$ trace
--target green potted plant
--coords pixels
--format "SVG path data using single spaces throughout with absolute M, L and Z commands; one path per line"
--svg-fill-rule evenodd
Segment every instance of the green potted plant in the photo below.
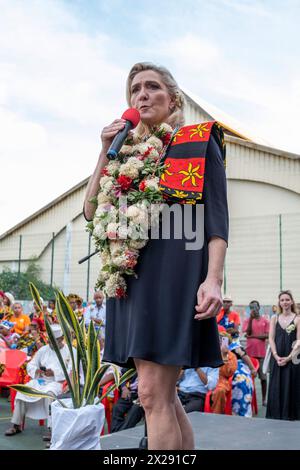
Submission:
M 71 371 L 68 371 L 47 317 L 44 317 L 46 328 L 50 343 L 56 353 L 64 374 L 68 389 L 71 398 L 59 399 L 50 393 L 44 393 L 26 385 L 14 385 L 10 387 L 24 394 L 53 400 L 51 407 L 52 423 L 52 440 L 51 449 L 59 450 L 83 449 L 96 450 L 100 449 L 100 436 L 105 418 L 104 408 L 101 402 L 108 394 L 124 382 L 129 380 L 135 372 L 134 368 L 127 371 L 121 378 L 117 367 L 111 364 L 101 364 L 100 355 L 100 347 L 97 334 L 92 321 L 86 333 L 84 319 L 80 322 L 62 292 L 56 292 L 56 304 L 57 316 L 71 357 Z M 110 366 L 114 367 L 115 382 L 104 395 L 98 397 L 100 381 Z M 41 312 L 43 312 L 38 289 L 30 282 L 30 288 L 33 299 Z

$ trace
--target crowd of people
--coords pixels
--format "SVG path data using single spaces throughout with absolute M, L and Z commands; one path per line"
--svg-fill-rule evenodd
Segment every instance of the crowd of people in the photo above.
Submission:
M 255 386 L 255 377 L 259 379 L 261 386 L 262 406 L 266 408 L 266 417 L 275 419 L 300 420 L 300 364 L 298 359 L 300 348 L 299 304 L 296 304 L 290 291 L 282 291 L 278 297 L 278 306 L 273 306 L 271 316 L 265 314 L 257 300 L 252 300 L 243 315 L 233 309 L 233 301 L 230 296 L 223 296 L 223 305 L 216 318 L 218 326 L 220 346 L 223 364 L 220 368 L 205 366 L 194 368 L 182 368 L 177 383 L 177 393 L 186 413 L 197 411 L 252 417 Z M 63 372 L 55 353 L 48 343 L 44 317 L 47 316 L 64 358 L 66 367 L 70 368 L 70 360 L 56 313 L 55 301 L 51 300 L 46 304 L 42 298 L 43 314 L 33 301 L 30 314 L 23 313 L 22 303 L 14 300 L 12 293 L 0 291 L 0 348 L 17 349 L 25 351 L 28 359 L 24 368 L 23 382 L 43 391 L 50 391 L 59 396 L 65 393 Z M 113 404 L 111 432 L 116 432 L 134 426 L 144 418 L 144 411 L 139 401 L 138 390 L 138 374 L 129 381 L 123 384 L 119 391 L 119 399 Z M 77 294 L 69 294 L 67 298 L 72 309 L 87 328 L 92 320 L 99 337 L 101 354 L 104 348 L 106 316 L 104 298 L 102 292 L 95 292 L 93 302 L 83 308 L 83 300 Z M 49 419 L 49 405 L 45 399 L 30 397 L 17 393 L 11 426 L 6 432 L 7 437 L 20 433 L 25 416 L 35 419 Z M 102 381 L 101 386 L 114 379 L 114 375 L 109 372 Z M 269 374 L 269 385 L 267 381 L 267 370 Z M 122 367 L 121 374 L 127 370 Z

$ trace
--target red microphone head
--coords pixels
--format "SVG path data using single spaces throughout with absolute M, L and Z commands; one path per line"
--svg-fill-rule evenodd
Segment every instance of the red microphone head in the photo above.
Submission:
M 135 128 L 138 124 L 140 121 L 140 114 L 138 110 L 134 108 L 129 108 L 123 113 L 122 118 L 123 119 L 131 122 L 133 127 L 131 128 Z

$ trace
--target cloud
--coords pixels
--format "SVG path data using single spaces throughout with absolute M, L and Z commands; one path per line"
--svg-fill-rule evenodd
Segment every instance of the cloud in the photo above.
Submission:
M 218 6 L 224 6 L 228 8 L 236 11 L 243 14 L 259 16 L 268 18 L 272 18 L 273 12 L 267 9 L 266 5 L 263 5 L 261 1 L 249 0 L 217 0 Z
M 253 135 L 258 135 L 276 147 L 300 153 L 300 148 L 298 136 L 298 119 L 300 104 L 300 68 L 295 65 L 293 69 L 283 77 L 274 77 L 272 68 L 258 69 L 240 61 L 240 58 L 229 54 L 223 46 L 198 34 L 188 33 L 170 40 L 174 47 L 160 49 L 161 56 L 167 57 L 176 78 L 183 87 L 192 90 L 195 94 L 230 114 L 251 130 Z M 284 129 L 283 133 L 283 120 L 285 120 Z M 154 44 L 153 53 L 156 46 Z
M 10 178 L 4 178 L 2 186 L 1 209 L 2 214 L 0 232 L 5 230 L 90 174 L 96 161 L 100 146 L 100 129 L 115 118 L 126 105 L 124 93 L 125 71 L 108 58 L 112 40 L 105 34 L 88 35 L 81 33 L 77 20 L 61 4 L 53 2 L 14 2 L 13 8 L 6 2 L 1 1 L 0 38 L 0 69 L 0 124 L 1 128 L 0 157 Z

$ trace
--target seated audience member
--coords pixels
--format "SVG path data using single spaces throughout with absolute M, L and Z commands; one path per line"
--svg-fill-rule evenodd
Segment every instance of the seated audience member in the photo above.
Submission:
M 2 291 L 0 291 L 0 320 L 1 322 L 4 318 L 6 311 L 5 305 L 4 302 L 4 292 Z
M 50 344 L 40 348 L 31 360 L 27 365 L 27 371 L 32 380 L 27 385 L 43 392 L 50 392 L 57 396 L 61 394 L 63 390 L 63 383 L 65 379 L 63 371 L 56 354 Z M 49 400 L 44 398 L 28 396 L 19 392 L 16 395 L 14 412 L 11 421 L 13 426 L 6 431 L 5 435 L 12 436 L 22 431 L 22 423 L 26 417 L 37 420 L 43 419 L 47 419 L 49 415 Z M 66 366 L 68 371 L 71 367 L 71 360 L 68 348 L 64 343 L 62 331 L 59 325 L 52 325 L 51 328 L 56 339 Z
M 237 368 L 237 360 L 235 354 L 229 350 L 229 338 L 227 333 L 220 333 L 221 352 L 224 365 L 220 367 L 219 372 L 219 379 L 216 387 L 212 394 L 212 403 L 211 408 L 214 413 L 221 414 L 225 413 L 226 402 L 228 395 L 231 391 L 232 386 L 231 384 L 231 380 Z
M 196 369 L 192 368 L 183 370 L 178 383 L 178 396 L 186 412 L 187 413 L 195 411 L 203 411 L 205 402 L 206 393 L 211 390 L 215 389 L 219 378 L 219 368 L 201 367 Z
M 76 302 L 77 306 L 77 310 L 76 308 L 78 319 L 81 320 L 83 317 L 85 309 L 83 306 L 83 299 L 79 296 L 77 296 Z
M 55 300 L 49 300 L 48 303 L 48 317 L 50 324 L 59 323 L 57 317 L 56 308 L 56 304 Z
M 30 319 L 29 316 L 23 313 L 23 308 L 21 304 L 22 303 L 15 302 L 13 305 L 13 315 L 10 319 L 10 322 L 14 323 L 13 332 L 17 333 L 17 334 L 21 335 L 27 331 L 30 323 Z
M 83 316 L 83 311 L 81 308 L 79 311 L 78 306 L 78 301 L 82 306 L 82 299 L 76 294 L 70 293 L 67 297 L 67 299 L 73 311 L 76 315 L 79 321 L 81 321 Z
M 237 368 L 232 379 L 232 414 L 235 415 L 247 417 L 252 417 L 252 407 L 253 385 L 252 376 L 256 377 L 257 373 L 250 358 L 241 346 L 238 338 L 234 339 L 229 346 L 230 351 L 234 353 L 237 359 Z
M 46 328 L 44 318 L 44 316 L 48 314 L 46 304 L 45 306 L 44 302 L 42 298 L 40 298 L 40 302 L 43 308 L 43 312 L 40 312 L 39 308 L 34 301 L 32 307 L 32 312 L 30 315 L 31 323 L 37 323 L 40 331 L 46 332 Z
M 14 323 L 10 322 L 6 320 L 3 320 L 0 324 L 0 346 L 3 348 L 15 349 L 15 335 L 13 332 Z
M 10 322 L 10 319 L 13 315 L 13 308 L 12 310 L 13 305 L 15 302 L 14 296 L 9 292 L 5 292 L 4 295 L 3 299 L 4 309 L 4 314 L 3 319 L 5 320 L 9 320 Z
M 121 396 L 118 401 L 114 404 L 112 412 L 112 416 L 111 433 L 130 428 L 135 427 L 138 423 L 144 416 L 144 410 L 140 405 L 138 401 L 138 378 L 136 373 L 129 381 L 121 385 Z M 122 369 L 120 373 L 125 373 L 128 369 Z
M 47 337 L 45 333 L 41 332 L 39 328 L 39 324 L 33 320 L 33 321 L 29 326 L 29 330 L 20 337 L 17 344 L 17 349 L 26 349 L 27 355 L 32 357 L 41 347 L 47 344 Z

